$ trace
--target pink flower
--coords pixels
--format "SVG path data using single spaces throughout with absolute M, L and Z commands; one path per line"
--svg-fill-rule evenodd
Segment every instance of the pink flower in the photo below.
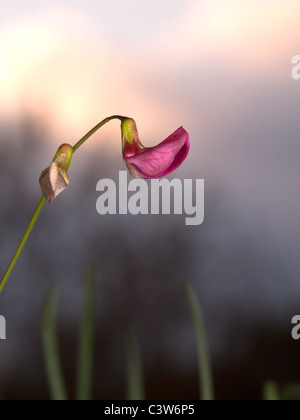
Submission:
M 129 171 L 134 178 L 143 178 L 147 179 L 164 177 L 177 169 L 181 165 L 188 155 L 190 147 L 189 135 L 182 127 L 178 129 L 165 140 L 157 146 L 148 148 L 143 147 L 140 141 L 135 121 L 132 119 L 125 119 L 122 123 L 123 156 Z

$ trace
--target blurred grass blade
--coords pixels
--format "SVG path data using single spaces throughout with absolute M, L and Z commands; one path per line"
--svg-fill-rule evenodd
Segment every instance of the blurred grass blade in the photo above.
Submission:
M 282 400 L 292 401 L 297 400 L 295 401 L 300 401 L 300 384 L 298 383 L 291 383 L 289 384 L 284 385 L 286 386 L 281 387 L 281 390 L 280 395 Z
M 213 381 L 212 370 L 210 355 L 204 320 L 203 318 L 202 311 L 199 304 L 198 299 L 192 287 L 189 283 L 185 283 L 185 291 L 188 302 L 193 319 L 195 327 L 197 342 L 197 347 L 199 370 L 199 377 L 201 388 L 200 395 L 200 399 L 207 401 L 210 401 L 214 399 Z
M 275 381 L 269 381 L 264 384 L 263 393 L 263 397 L 265 401 L 278 401 L 282 398 L 280 398 L 280 393 L 278 385 Z
M 128 388 L 127 390 L 128 396 L 128 400 L 139 401 L 145 399 L 144 384 L 142 368 L 142 364 L 139 347 L 136 337 L 133 331 L 130 331 L 126 338 L 127 367 Z
M 79 347 L 78 370 L 77 399 L 85 401 L 92 399 L 93 375 L 93 365 L 95 332 L 95 280 L 94 271 L 92 266 L 88 266 L 85 271 L 84 282 L 83 310 L 80 331 Z
M 58 291 L 56 288 L 52 288 L 49 293 L 46 302 L 43 323 L 43 329 L 42 334 L 44 355 L 45 359 L 47 375 L 50 387 L 51 397 L 54 400 L 67 400 L 67 395 L 60 364 L 56 330 L 56 315 L 58 303 Z

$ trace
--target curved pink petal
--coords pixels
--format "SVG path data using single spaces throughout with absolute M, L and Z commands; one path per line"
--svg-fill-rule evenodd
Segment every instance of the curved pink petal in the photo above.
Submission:
M 177 169 L 187 157 L 190 147 L 189 134 L 181 127 L 160 144 L 154 147 L 141 149 L 137 151 L 135 155 L 129 157 L 125 157 L 126 163 L 133 167 L 135 173 L 139 174 L 142 178 L 159 178 L 167 175 Z

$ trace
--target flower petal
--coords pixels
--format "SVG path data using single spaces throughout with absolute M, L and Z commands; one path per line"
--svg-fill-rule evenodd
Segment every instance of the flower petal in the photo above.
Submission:
M 134 171 L 130 171 L 132 175 L 135 176 L 133 172 L 137 172 L 142 178 L 158 178 L 166 175 L 178 168 L 187 156 L 190 148 L 189 136 L 187 132 L 181 127 L 165 140 L 157 146 L 150 148 L 139 149 L 134 156 L 126 157 L 126 163 L 134 167 Z
M 62 192 L 68 187 L 69 183 L 69 178 L 67 172 L 63 173 L 61 169 L 58 166 L 56 162 L 52 162 L 50 167 L 43 171 L 41 175 L 39 180 L 41 189 L 43 194 L 49 203 L 50 203 Z
M 39 180 L 41 189 L 43 194 L 49 203 L 50 203 L 62 192 L 68 187 L 69 183 L 68 169 L 70 165 L 72 158 L 73 152 L 73 148 L 68 144 L 62 144 L 59 148 L 49 168 L 45 169 L 42 173 Z

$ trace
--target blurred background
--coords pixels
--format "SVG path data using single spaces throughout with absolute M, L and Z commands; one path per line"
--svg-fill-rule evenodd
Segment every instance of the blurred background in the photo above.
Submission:
M 194 285 L 204 312 L 212 354 L 216 395 L 220 399 L 260 399 L 263 381 L 271 378 L 282 384 L 300 380 L 299 343 L 291 339 L 291 318 L 300 312 L 300 261 L 298 253 L 300 244 L 299 141 L 300 82 L 291 79 L 292 57 L 300 53 L 299 36 L 300 3 L 296 0 L 143 0 L 29 1 L 2 0 L 0 19 L 0 270 L 3 274 L 40 198 L 38 179 L 41 171 L 49 165 L 58 146 L 64 142 L 73 144 L 102 119 L 113 114 L 127 115 L 135 118 L 144 145 L 155 145 L 182 125 L 189 131 L 192 145 L 188 159 L 172 177 L 205 179 L 205 224 L 197 227 L 186 227 L 182 216 L 99 216 L 96 211 L 96 184 L 100 178 L 117 178 L 119 170 L 125 170 L 121 157 L 119 122 L 113 122 L 97 133 L 75 156 L 70 170 L 71 186 L 50 206 L 46 206 L 0 299 L 0 314 L 7 319 L 7 341 L 0 341 L 0 384 L 5 399 L 36 399 L 49 398 L 41 345 L 41 320 L 47 292 L 52 284 L 58 285 L 60 291 L 59 335 L 63 366 L 71 396 L 74 392 L 77 341 L 82 297 L 82 275 L 86 264 L 93 264 L 96 272 L 97 329 L 94 397 L 100 399 L 126 398 L 126 368 L 124 335 L 131 327 L 135 330 L 141 350 L 148 398 L 161 399 L 198 398 L 196 343 L 194 330 L 181 284 L 187 279 Z

